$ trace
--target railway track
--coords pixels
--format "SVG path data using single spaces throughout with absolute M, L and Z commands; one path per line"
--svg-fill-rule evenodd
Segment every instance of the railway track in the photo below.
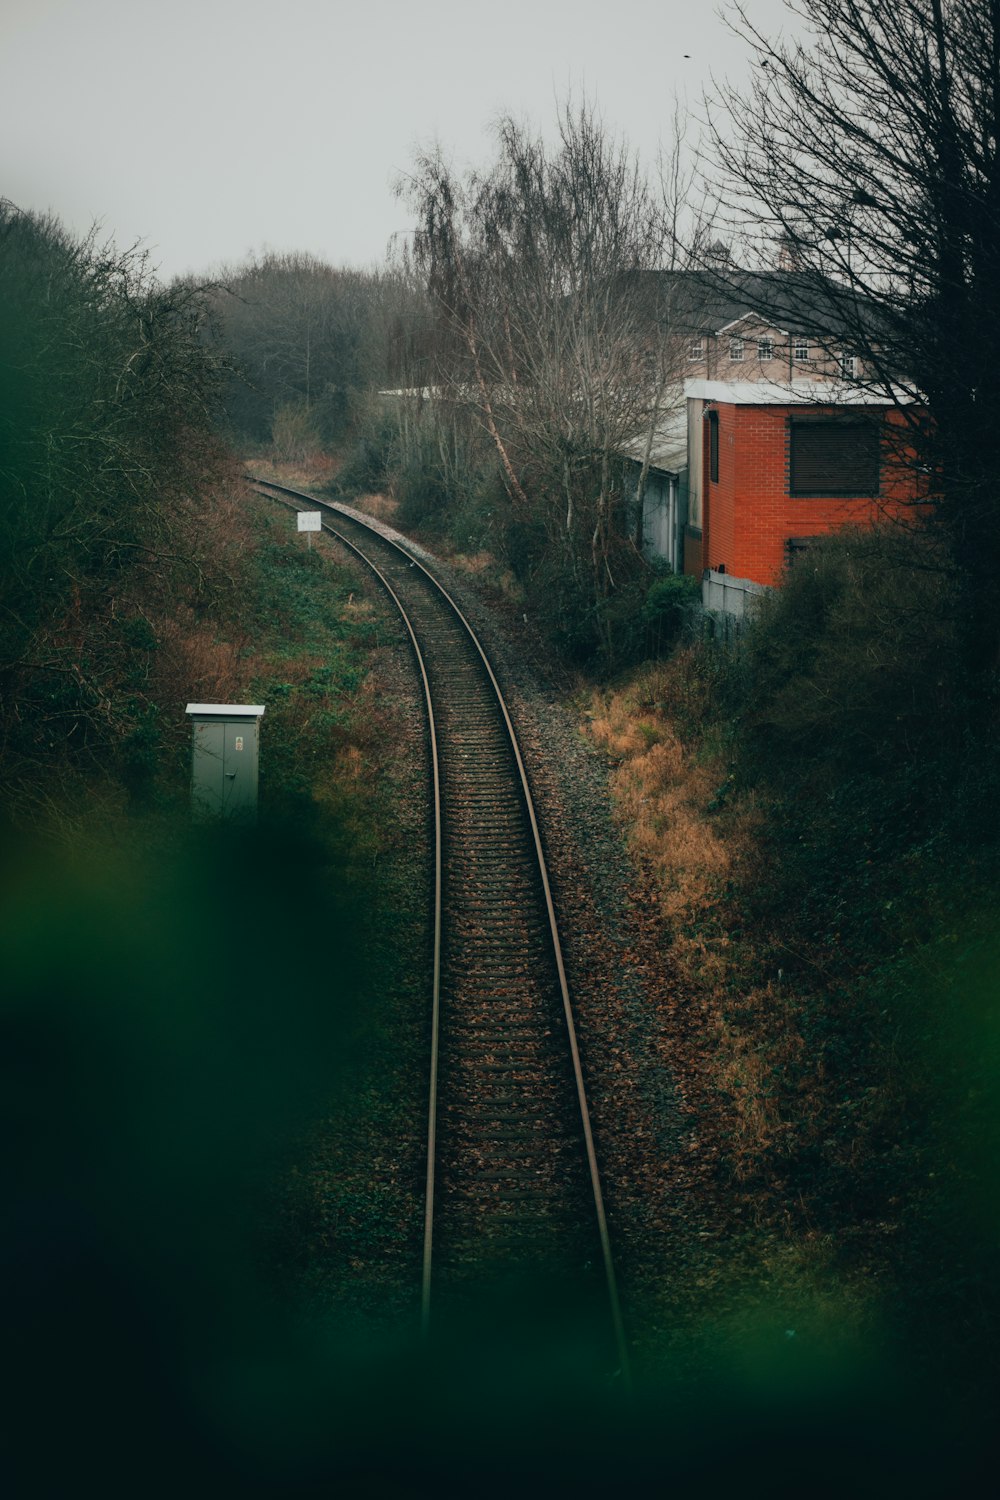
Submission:
M 323 511 L 323 527 L 373 570 L 401 613 L 413 645 L 425 695 L 435 807 L 434 949 L 422 1314 L 425 1331 L 433 1313 L 460 1317 L 485 1297 L 503 1309 L 522 1298 L 571 1297 L 593 1323 L 624 1383 L 628 1384 L 628 1359 L 573 1014 L 538 822 L 511 717 L 481 645 L 458 607 L 417 556 L 359 514 L 285 487 L 253 480 L 258 491 L 291 507 Z

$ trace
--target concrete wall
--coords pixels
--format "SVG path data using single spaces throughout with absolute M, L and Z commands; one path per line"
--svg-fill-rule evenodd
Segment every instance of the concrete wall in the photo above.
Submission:
M 755 601 L 768 592 L 766 587 L 748 579 L 738 578 L 711 570 L 705 570 L 702 582 L 702 605 L 706 611 L 725 614 L 739 620 L 746 618 L 752 612 Z

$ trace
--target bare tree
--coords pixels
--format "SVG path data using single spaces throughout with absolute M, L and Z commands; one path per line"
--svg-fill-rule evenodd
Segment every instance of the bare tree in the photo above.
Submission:
M 990 434 L 1000 398 L 1000 367 L 994 346 L 1000 308 L 1000 5 L 995 0 L 788 0 L 808 41 L 770 41 L 753 26 L 748 11 L 735 6 L 733 22 L 754 48 L 757 66 L 750 92 L 723 91 L 714 120 L 716 154 L 727 174 L 730 206 L 740 215 L 748 240 L 764 256 L 780 241 L 793 260 L 798 298 L 861 355 L 867 383 L 900 405 L 913 464 L 927 475 L 927 502 L 948 547 L 962 594 L 968 664 L 976 674 L 995 673 L 1000 663 L 1000 466 Z
M 551 552 L 562 556 L 565 577 L 589 597 L 596 613 L 636 558 L 624 516 L 636 490 L 626 479 L 621 453 L 650 434 L 677 393 L 676 345 L 666 334 L 676 282 L 661 278 L 661 270 L 677 264 L 676 218 L 663 205 L 632 153 L 607 132 L 592 108 L 562 109 L 555 148 L 507 116 L 497 126 L 497 157 L 490 171 L 458 177 L 438 151 L 420 157 L 414 177 L 403 188 L 420 215 L 414 250 L 442 319 L 441 384 L 451 398 L 471 402 L 495 447 L 514 516 L 543 528 Z

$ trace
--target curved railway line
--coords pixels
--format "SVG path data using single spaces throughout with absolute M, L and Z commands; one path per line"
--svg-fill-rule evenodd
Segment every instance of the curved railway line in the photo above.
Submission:
M 415 654 L 425 699 L 434 810 L 434 946 L 426 1189 L 421 1301 L 424 1332 L 439 1309 L 461 1316 L 477 1298 L 571 1293 L 598 1314 L 609 1360 L 629 1384 L 628 1356 L 570 995 L 538 821 L 511 716 L 482 646 L 456 603 L 420 560 L 377 524 L 344 507 L 248 476 L 258 492 L 295 509 L 321 510 L 324 528 L 373 571 L 401 614 Z

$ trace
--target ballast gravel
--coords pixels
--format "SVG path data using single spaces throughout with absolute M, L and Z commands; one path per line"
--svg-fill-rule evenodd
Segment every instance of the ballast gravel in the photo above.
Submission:
M 511 711 L 539 817 L 562 938 L 629 1341 L 639 1366 L 682 1373 L 702 1340 L 705 1288 L 717 1280 L 719 1262 L 745 1208 L 718 1173 L 725 1116 L 705 1062 L 706 1021 L 700 1000 L 682 990 L 665 946 L 654 884 L 615 818 L 606 755 L 586 740 L 573 700 L 574 679 L 553 663 L 529 621 L 501 599 L 488 599 L 467 574 L 381 523 L 379 531 L 399 540 L 434 571 L 480 636 Z

